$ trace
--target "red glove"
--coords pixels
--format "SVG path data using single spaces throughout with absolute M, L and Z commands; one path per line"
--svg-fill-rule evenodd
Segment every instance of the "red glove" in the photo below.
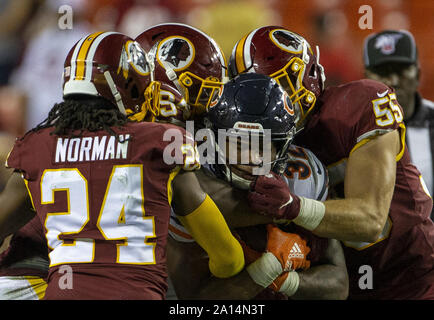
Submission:
M 287 184 L 282 177 L 273 172 L 269 173 L 269 174 L 260 176 L 253 182 L 248 195 L 248 200 L 250 207 L 259 213 L 271 216 L 277 219 L 282 219 L 293 220 L 300 214 L 300 198 L 297 196 L 291 193 Z
M 306 241 L 296 234 L 291 233 L 287 233 L 281 230 L 276 226 L 272 224 L 268 224 L 267 227 L 268 234 L 267 251 L 271 252 L 280 262 L 284 271 L 293 271 L 301 268 L 307 270 L 310 266 L 310 261 L 307 260 L 307 256 L 311 249 L 307 246 Z

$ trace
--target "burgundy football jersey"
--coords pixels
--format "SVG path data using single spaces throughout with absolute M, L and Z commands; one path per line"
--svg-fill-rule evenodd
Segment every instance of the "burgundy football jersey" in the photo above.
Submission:
M 383 231 L 376 242 L 370 243 L 343 241 L 350 282 L 350 299 L 417 299 L 434 298 L 434 250 L 434 225 L 429 217 L 432 206 L 432 200 L 416 167 L 411 164 L 404 137 L 405 131 L 401 108 L 396 100 L 396 96 L 391 88 L 373 80 L 362 80 L 326 89 L 317 102 L 316 111 L 304 129 L 296 139 L 297 143 L 310 149 L 328 167 L 330 182 L 338 191 L 344 182 L 346 162 L 351 152 L 379 134 L 383 134 L 396 129 L 401 132 L 402 149 L 397 156 L 396 184 L 388 218 Z M 372 269 L 372 286 L 359 285 L 367 265 Z
M 190 108 L 183 97 L 177 90 L 166 84 L 162 82 L 160 90 L 160 107 L 159 116 L 157 117 L 158 121 L 173 123 L 179 125 L 184 126 L 183 123 L 189 118 L 190 114 Z
M 62 137 L 49 134 L 53 129 L 49 128 L 30 133 L 16 143 L 7 161 L 7 165 L 21 171 L 29 189 L 35 209 L 43 226 L 49 249 L 50 266 L 45 299 L 162 299 L 167 289 L 166 256 L 166 246 L 171 197 L 171 182 L 181 168 L 190 170 L 198 167 L 195 146 L 191 139 L 187 139 L 185 130 L 174 125 L 143 122 L 139 123 L 129 123 L 123 127 L 114 129 L 118 137 L 111 135 L 106 131 L 86 132 L 79 137 Z M 65 272 L 71 267 L 73 286 L 60 285 L 65 279 Z

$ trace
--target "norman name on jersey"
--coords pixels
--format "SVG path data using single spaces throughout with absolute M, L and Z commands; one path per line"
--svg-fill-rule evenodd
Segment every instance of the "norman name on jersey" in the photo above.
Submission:
M 125 136 L 120 134 L 118 139 L 114 136 L 110 136 L 106 135 L 102 136 L 70 138 L 63 138 L 59 137 L 57 140 L 55 156 L 55 163 L 68 162 L 79 162 L 101 160 L 123 159 L 127 159 L 128 155 L 128 142 L 130 138 L 130 134 L 125 134 Z

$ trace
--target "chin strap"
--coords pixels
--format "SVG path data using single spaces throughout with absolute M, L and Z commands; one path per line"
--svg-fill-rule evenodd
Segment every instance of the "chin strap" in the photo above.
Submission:
M 127 113 L 123 103 L 122 98 L 118 90 L 117 89 L 115 84 L 111 76 L 109 71 L 105 71 L 104 74 L 104 76 L 115 99 L 116 104 L 119 110 L 122 114 L 127 115 Z
M 166 72 L 166 74 L 169 80 L 172 81 L 185 100 L 187 101 L 187 95 L 185 91 L 185 89 L 181 84 L 175 71 L 171 68 L 167 62 L 163 61 L 161 61 Z

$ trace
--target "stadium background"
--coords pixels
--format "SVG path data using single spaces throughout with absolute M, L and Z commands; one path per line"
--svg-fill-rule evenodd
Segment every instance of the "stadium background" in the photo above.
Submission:
M 117 30 L 134 38 L 148 26 L 164 22 L 178 22 L 187 23 L 203 30 L 216 39 L 228 58 L 236 41 L 254 28 L 265 25 L 281 25 L 301 34 L 313 45 L 318 44 L 321 50 L 321 63 L 325 66 L 328 85 L 355 80 L 363 77 L 362 50 L 363 40 L 368 34 L 386 29 L 406 29 L 413 33 L 419 48 L 419 56 L 422 69 L 420 91 L 424 97 L 434 101 L 434 92 L 431 88 L 434 77 L 434 0 L 327 0 L 185 0 L 1 0 L 0 5 L 0 131 L 16 135 L 22 134 L 43 120 L 54 103 L 61 101 L 61 76 L 64 59 L 68 51 L 78 39 L 90 32 L 98 30 Z M 359 13 L 359 8 L 364 5 L 371 5 L 373 16 L 372 29 L 360 29 L 359 21 L 365 13 Z M 72 9 L 72 29 L 59 29 L 59 21 L 65 18 L 64 12 L 58 13 L 62 5 L 69 5 Z

